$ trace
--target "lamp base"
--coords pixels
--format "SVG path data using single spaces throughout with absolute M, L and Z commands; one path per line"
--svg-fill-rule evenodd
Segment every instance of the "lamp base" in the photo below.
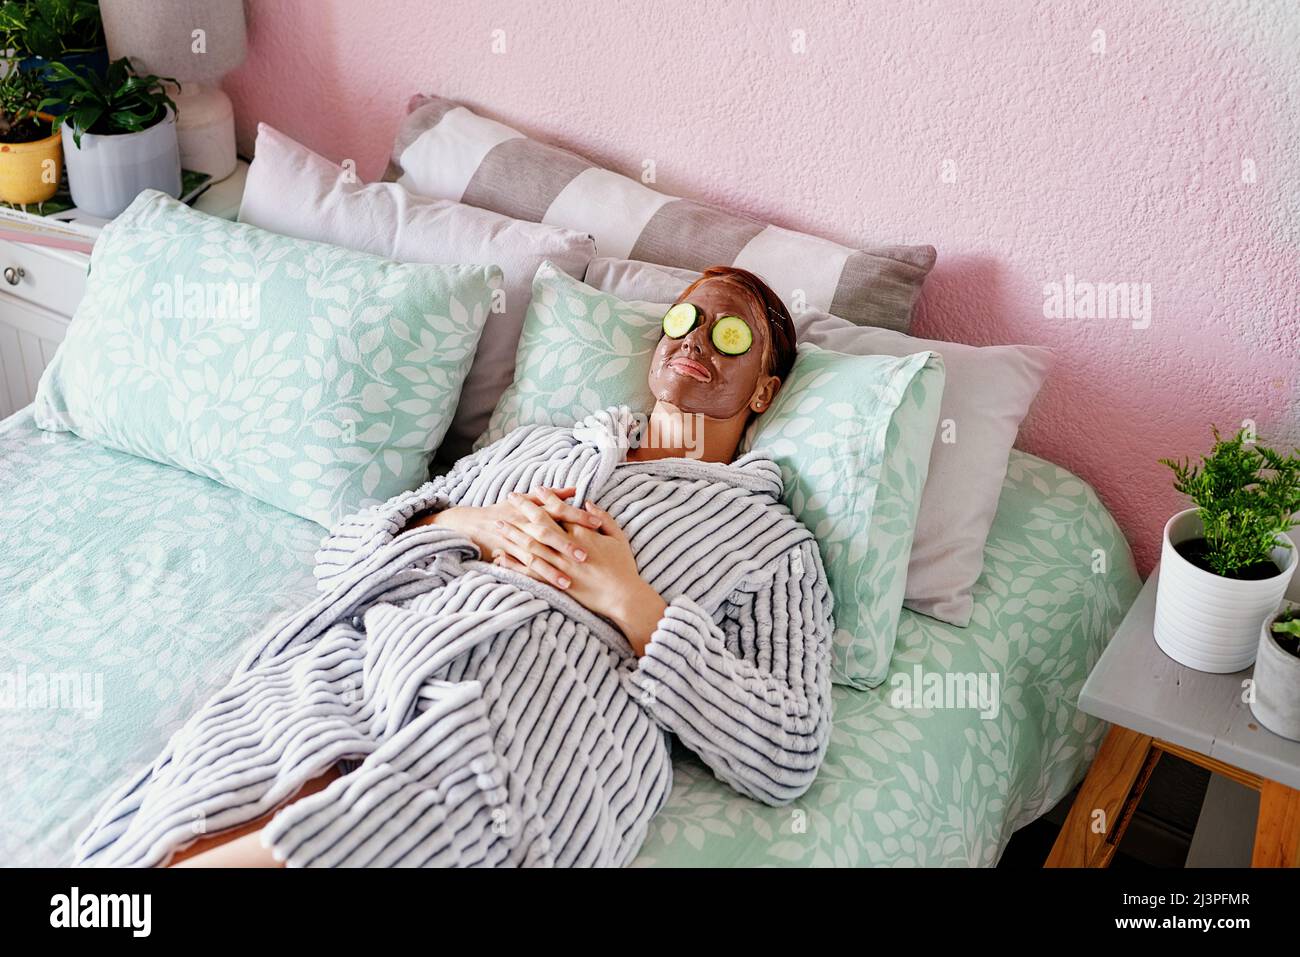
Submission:
M 237 164 L 233 106 L 228 96 L 216 85 L 202 85 L 194 81 L 185 81 L 179 93 L 172 93 L 177 106 L 177 134 L 182 168 L 210 174 L 214 180 L 221 180 L 233 173 Z

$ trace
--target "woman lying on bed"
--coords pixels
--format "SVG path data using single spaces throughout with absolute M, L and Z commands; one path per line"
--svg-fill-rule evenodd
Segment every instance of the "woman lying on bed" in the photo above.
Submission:
M 714 268 L 687 289 L 667 316 L 648 379 L 656 404 L 647 424 L 621 408 L 593 415 L 574 428 L 527 426 L 460 462 L 447 476 L 338 523 L 316 557 L 321 597 L 258 640 L 228 685 L 174 735 L 159 758 L 113 797 L 78 841 L 77 860 L 88 864 L 159 865 L 190 849 L 187 865 L 620 865 L 632 860 L 671 786 L 670 731 L 737 791 L 772 805 L 790 801 L 808 789 L 823 759 L 830 728 L 831 599 L 815 541 L 782 504 L 780 470 L 761 450 L 732 461 L 750 419 L 767 409 L 794 360 L 794 327 L 781 301 L 755 276 L 733 268 Z

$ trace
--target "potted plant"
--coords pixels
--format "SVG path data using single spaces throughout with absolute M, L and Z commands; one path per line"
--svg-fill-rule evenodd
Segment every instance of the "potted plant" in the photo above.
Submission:
M 62 126 L 65 160 L 73 203 L 85 212 L 108 219 L 120 214 L 144 189 L 157 189 L 175 198 L 180 195 L 181 179 L 175 106 L 163 83 L 179 86 L 173 80 L 152 75 L 137 75 L 125 57 L 111 62 L 104 76 L 78 73 L 58 61 L 50 66 L 54 78 L 67 82 L 61 96 L 67 107 Z
M 1256 718 L 1268 729 L 1285 738 L 1300 741 L 1300 604 L 1287 603 L 1277 614 L 1266 619 L 1261 632 L 1254 673 L 1254 697 L 1250 706 Z
M 1251 440 L 1246 429 L 1225 440 L 1215 428 L 1213 450 L 1197 465 L 1162 458 L 1161 462 L 1175 472 L 1174 488 L 1190 497 L 1197 507 L 1175 514 L 1165 526 L 1154 627 L 1155 640 L 1168 656 L 1196 670 L 1217 673 L 1235 672 L 1249 666 L 1258 650 L 1260 625 L 1278 608 L 1298 561 L 1294 544 L 1287 534 L 1300 507 L 1300 457 L 1282 455 Z
M 0 80 L 0 201 L 15 205 L 37 204 L 49 199 L 58 189 L 62 165 L 61 134 L 54 117 L 39 110 L 49 92 L 40 74 L 12 70 Z
M 0 5 L 0 49 L 18 61 L 20 69 L 45 74 L 53 61 L 63 62 L 76 72 L 102 73 L 108 64 L 100 12 L 96 0 L 1 0 Z

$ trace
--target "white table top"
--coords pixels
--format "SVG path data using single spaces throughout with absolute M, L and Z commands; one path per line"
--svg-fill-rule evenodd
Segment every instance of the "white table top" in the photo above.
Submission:
M 237 218 L 250 164 L 242 159 L 237 162 L 236 171 L 229 176 L 208 186 L 192 204 L 193 208 L 222 218 L 233 220 Z M 64 249 L 42 245 L 41 250 L 47 256 L 71 262 L 84 270 L 90 254 L 70 249 Z
M 236 171 L 224 179 L 211 184 L 193 203 L 194 208 L 213 215 L 232 220 L 236 218 L 241 204 L 245 183 L 249 169 L 249 163 L 241 159 L 237 161 Z
M 1243 700 L 1243 681 L 1251 676 L 1253 668 L 1227 675 L 1199 672 L 1175 662 L 1159 648 L 1152 635 L 1159 568 L 1155 569 L 1081 690 L 1078 706 L 1088 714 L 1161 739 L 1294 788 L 1300 788 L 1300 743 L 1282 738 L 1261 726 Z M 1300 582 L 1298 577 L 1290 594 L 1293 599 Z

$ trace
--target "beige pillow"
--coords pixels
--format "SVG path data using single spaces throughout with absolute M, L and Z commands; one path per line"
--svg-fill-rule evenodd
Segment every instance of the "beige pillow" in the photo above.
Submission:
M 395 139 L 388 175 L 413 193 L 462 202 L 522 219 L 570 228 L 593 236 L 599 254 L 700 270 L 714 264 L 731 264 L 760 273 L 782 298 L 842 316 L 856 323 L 906 330 L 923 282 L 935 262 L 935 248 L 928 245 L 875 245 L 855 249 L 814 236 L 774 226 L 712 206 L 660 193 L 637 180 L 600 167 L 583 157 L 532 138 L 445 98 L 419 95 L 413 98 Z
M 983 570 L 983 550 L 995 516 L 1011 450 L 1020 424 L 1050 369 L 1051 352 L 1032 346 L 976 346 L 917 338 L 887 329 L 859 326 L 826 312 L 808 311 L 795 316 L 799 342 L 850 355 L 880 354 L 901 357 L 927 350 L 940 354 L 947 374 L 937 428 L 908 567 L 904 606 L 958 626 L 968 625 L 973 607 L 972 589 Z M 632 261 L 598 257 L 588 267 L 585 283 L 621 298 L 670 303 L 699 273 Z

